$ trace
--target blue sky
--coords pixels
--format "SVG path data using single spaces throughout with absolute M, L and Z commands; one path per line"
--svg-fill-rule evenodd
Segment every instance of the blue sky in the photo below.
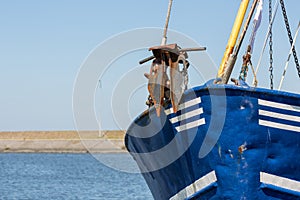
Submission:
M 0 106 L 0 131 L 35 130 L 75 130 L 72 108 L 72 98 L 73 86 L 80 67 L 91 51 L 108 38 L 119 33 L 137 28 L 150 27 L 163 27 L 167 8 L 168 1 L 157 0 L 147 1 L 130 0 L 124 1 L 69 0 L 51 1 L 25 0 L 1 1 L 0 12 L 0 24 L 1 28 L 0 47 L 0 89 L 1 93 Z M 174 0 L 169 28 L 187 35 L 200 44 L 208 48 L 207 53 L 213 61 L 218 66 L 222 58 L 228 38 L 240 1 L 234 0 L 213 0 L 209 1 L 199 0 L 184 1 L 180 0 Z M 280 8 L 279 8 L 275 22 L 274 46 L 275 68 L 275 87 L 277 87 L 289 49 L 289 45 Z M 294 34 L 300 17 L 298 9 L 300 2 L 295 0 L 288 0 L 286 5 L 292 30 Z M 288 68 L 288 80 L 283 84 L 283 89 L 300 92 L 293 59 Z M 263 43 L 267 26 L 267 1 L 265 1 L 264 10 L 264 20 L 257 36 L 257 43 Z M 259 72 L 259 82 L 261 87 L 268 87 L 268 69 L 265 65 Z M 255 66 L 263 44 L 256 43 L 252 60 Z M 113 120 L 109 120 L 103 125 L 103 129 L 118 129 Z M 136 104 L 140 104 L 138 111 L 134 111 L 134 115 L 146 108 L 143 102 L 131 100 Z M 240 62 L 238 61 L 233 75 L 237 77 L 240 69 Z M 110 117 L 109 109 L 97 111 Z M 135 59 L 139 61 L 141 57 L 130 56 L 126 59 Z M 113 68 L 111 73 L 118 72 L 118 68 Z M 299 39 L 295 46 L 299 52 Z M 150 52 L 146 52 L 141 56 L 147 56 Z M 101 95 L 105 95 L 107 91 L 103 90 Z M 243 53 L 245 48 L 241 47 Z M 143 99 L 143 96 L 136 99 Z

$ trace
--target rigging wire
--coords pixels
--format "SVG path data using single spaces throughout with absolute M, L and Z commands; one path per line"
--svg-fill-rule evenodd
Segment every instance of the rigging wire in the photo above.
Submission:
M 277 12 L 279 4 L 279 1 L 277 0 L 273 9 L 274 12 L 273 13 L 272 18 L 269 24 L 268 30 L 266 35 L 264 43 L 259 59 L 255 72 L 256 75 L 258 72 L 258 70 L 260 66 L 262 59 L 267 43 L 271 29 L 272 26 Z M 253 84 L 254 86 L 254 82 L 253 80 Z
M 281 79 L 278 89 L 279 90 L 281 90 L 282 85 L 283 81 L 284 80 L 288 65 L 291 55 L 293 52 L 294 47 L 298 34 L 300 26 L 300 20 L 299 22 L 296 33 L 295 34 L 293 42 L 291 47 L 289 53 L 285 66 Z
M 285 7 L 284 2 L 283 0 L 280 0 L 281 8 L 282 8 L 282 12 L 284 19 L 284 20 L 286 27 L 288 33 L 289 41 L 292 47 L 292 50 L 296 67 L 298 73 L 299 79 L 300 77 L 300 68 L 295 47 L 292 46 L 293 40 L 292 34 L 290 28 L 289 21 L 288 23 L 288 18 L 287 16 Z

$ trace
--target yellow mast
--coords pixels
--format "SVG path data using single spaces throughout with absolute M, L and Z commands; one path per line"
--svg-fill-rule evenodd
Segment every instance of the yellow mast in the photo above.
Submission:
M 228 41 L 226 49 L 221 63 L 219 69 L 217 77 L 220 78 L 222 78 L 224 74 L 227 63 L 229 57 L 232 53 L 237 40 L 238 34 L 239 36 L 240 29 L 242 25 L 244 19 L 248 6 L 250 0 L 242 0 L 242 1 L 240 5 L 239 10 L 234 23 L 230 37 Z

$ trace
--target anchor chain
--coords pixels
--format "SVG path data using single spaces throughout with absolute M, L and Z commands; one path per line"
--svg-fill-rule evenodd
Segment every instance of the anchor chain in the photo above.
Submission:
M 272 34 L 272 25 L 270 29 L 269 40 L 269 50 L 270 64 L 269 68 L 270 74 L 270 89 L 273 89 L 273 49 L 272 45 L 273 47 Z M 269 0 L 269 22 L 271 25 L 272 17 L 272 0 Z
M 288 17 L 287 16 L 285 7 L 284 2 L 285 1 L 281 0 L 280 1 L 281 6 L 284 19 L 284 20 L 288 34 L 290 44 L 292 45 L 293 43 L 293 38 L 291 33 L 290 26 L 288 21 Z M 297 55 L 296 51 L 294 46 L 292 50 L 294 59 L 296 66 L 296 68 L 298 73 L 299 79 L 300 77 L 300 69 L 299 62 L 297 56 Z

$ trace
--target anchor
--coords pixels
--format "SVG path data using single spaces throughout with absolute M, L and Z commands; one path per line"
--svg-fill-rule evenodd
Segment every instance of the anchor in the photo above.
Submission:
M 160 46 L 155 46 L 148 49 L 152 51 L 153 55 L 140 61 L 139 63 L 142 64 L 151 60 L 154 59 L 150 68 L 150 74 L 146 73 L 144 74 L 148 79 L 148 86 L 149 96 L 146 104 L 150 107 L 154 105 L 156 109 L 157 116 L 159 117 L 161 112 L 161 107 L 171 99 L 172 107 L 175 114 L 177 112 L 179 103 L 182 96 L 184 92 L 187 88 L 188 80 L 188 75 L 187 71 L 189 63 L 186 59 L 188 58 L 187 51 L 203 51 L 207 49 L 204 47 L 190 48 L 182 49 L 176 44 L 166 44 L 167 40 L 167 32 L 171 9 L 173 0 L 170 0 L 169 3 L 162 41 Z M 168 67 L 170 67 L 168 77 Z
M 139 62 L 142 64 L 152 59 L 154 59 L 150 68 L 150 73 L 145 73 L 145 77 L 149 78 L 148 83 L 149 98 L 147 102 L 149 106 L 155 105 L 157 116 L 160 116 L 161 110 L 165 103 L 170 100 L 172 104 L 173 111 L 176 113 L 182 96 L 184 92 L 187 88 L 188 82 L 188 75 L 187 70 L 189 66 L 187 51 L 202 51 L 207 49 L 205 47 L 195 48 L 190 48 L 182 49 L 176 44 L 170 44 L 166 45 L 155 46 L 148 49 L 154 54 L 154 55 Z M 167 72 L 169 67 L 169 73 Z

